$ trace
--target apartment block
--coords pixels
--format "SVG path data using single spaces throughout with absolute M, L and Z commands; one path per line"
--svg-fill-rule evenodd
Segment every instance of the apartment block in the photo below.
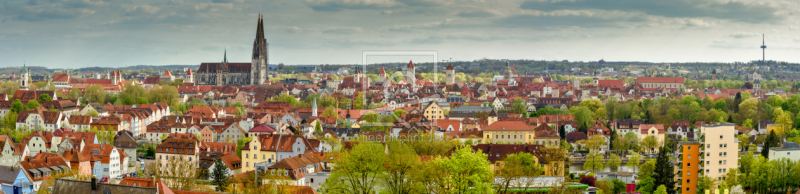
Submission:
M 677 150 L 679 154 L 678 159 L 678 166 L 676 169 L 676 191 L 679 191 L 683 194 L 688 194 L 701 193 L 696 190 L 697 188 L 698 178 L 703 168 L 700 163 L 704 162 L 701 151 L 703 146 L 702 142 L 692 141 L 680 142 Z
M 702 125 L 701 128 L 702 141 L 703 145 L 701 161 L 704 161 L 700 167 L 703 171 L 704 175 L 709 177 L 718 181 L 724 181 L 724 175 L 731 169 L 738 168 L 738 140 L 735 136 L 737 132 L 733 123 L 712 123 Z

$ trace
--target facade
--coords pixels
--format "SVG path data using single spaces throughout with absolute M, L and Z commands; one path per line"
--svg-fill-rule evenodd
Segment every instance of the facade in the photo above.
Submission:
M 201 141 L 193 134 L 179 134 L 173 133 L 157 146 L 155 159 L 158 161 L 160 169 L 166 171 L 172 168 L 169 166 L 173 160 L 183 161 L 187 161 L 191 164 L 199 164 L 199 154 L 201 146 Z
M 640 125 L 640 130 L 641 130 L 639 134 L 640 142 L 644 140 L 646 137 L 651 136 L 655 137 L 658 141 L 658 145 L 655 150 L 657 151 L 659 146 L 664 145 L 665 136 L 665 132 L 664 127 L 662 124 L 644 124 Z
M 0 135 L 0 149 L 1 154 L 0 155 L 0 166 L 13 166 L 22 159 L 22 150 L 18 149 L 12 141 L 7 135 Z
M 438 105 L 438 103 L 429 102 L 429 104 L 423 108 L 423 113 L 425 117 L 429 120 L 440 119 L 444 119 L 444 111 L 441 106 Z
M 799 161 L 800 159 L 800 145 L 799 147 L 797 143 L 786 141 L 788 142 L 784 142 L 783 146 L 779 148 L 770 148 L 769 151 L 769 160 L 779 160 L 783 158 L 785 158 L 791 161 Z
M 253 45 L 252 59 L 250 63 L 228 63 L 226 55 L 221 63 L 201 63 L 201 64 L 193 80 L 196 85 L 214 85 L 218 86 L 229 85 L 257 85 L 264 84 L 267 79 L 268 69 L 268 54 L 267 50 L 268 44 L 264 35 L 263 24 L 263 18 L 259 14 L 256 36 Z
M 242 148 L 242 160 L 244 164 L 242 168 L 242 172 L 251 171 L 255 169 L 255 164 L 264 162 L 269 163 L 274 163 L 287 158 L 296 156 L 308 152 L 317 152 L 304 136 L 300 135 L 277 135 L 267 134 L 255 137 Z
M 684 194 L 703 193 L 697 191 L 698 178 L 701 171 L 700 166 L 702 154 L 701 151 L 703 144 L 699 142 L 680 142 L 678 150 L 679 155 L 678 160 L 678 166 L 676 174 L 677 179 L 676 190 Z
M 115 137 L 114 140 L 114 146 L 117 148 L 124 150 L 124 151 L 128 157 L 128 161 L 136 161 L 137 152 L 136 150 L 138 147 L 136 140 L 129 131 L 119 131 Z
M 122 170 L 121 155 L 118 151 L 114 146 L 106 144 L 92 144 L 85 146 L 81 153 L 84 155 L 89 156 L 90 163 L 93 164 L 92 173 L 95 176 L 99 178 L 106 177 L 112 179 L 117 177 L 123 174 Z
M 701 126 L 701 134 L 704 138 L 703 142 L 704 146 L 702 152 L 704 156 L 701 160 L 706 161 L 700 169 L 704 169 L 704 175 L 716 180 L 720 181 L 724 180 L 724 176 L 728 171 L 729 169 L 738 168 L 738 142 L 736 136 L 735 124 L 729 123 L 713 123 L 711 124 L 705 124 Z
M 508 144 L 525 143 L 534 144 L 534 135 L 535 133 L 534 128 L 523 121 L 497 121 L 487 126 L 483 131 L 485 137 L 482 142 L 492 142 L 500 144 Z
M 684 88 L 684 78 L 680 77 L 637 77 L 636 82 L 637 83 L 641 85 L 641 87 L 646 88 Z

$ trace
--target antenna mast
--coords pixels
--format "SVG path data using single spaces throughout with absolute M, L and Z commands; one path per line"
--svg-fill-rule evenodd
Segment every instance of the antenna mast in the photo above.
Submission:
M 762 44 L 760 48 L 762 48 L 762 65 L 765 65 L 765 50 L 767 47 L 765 44 L 765 36 L 766 35 L 762 34 Z

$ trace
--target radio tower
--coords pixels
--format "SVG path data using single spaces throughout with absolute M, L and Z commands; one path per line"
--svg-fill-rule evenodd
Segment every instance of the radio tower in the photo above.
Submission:
M 762 65 L 765 65 L 765 49 L 768 47 L 765 45 L 764 34 L 762 34 L 762 44 L 760 48 L 762 48 Z

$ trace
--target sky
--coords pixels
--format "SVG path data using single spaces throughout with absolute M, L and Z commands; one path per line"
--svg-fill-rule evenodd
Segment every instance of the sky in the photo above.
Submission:
M 259 13 L 263 14 L 270 64 L 361 64 L 363 51 L 436 51 L 440 60 L 470 61 L 483 58 L 588 61 L 702 62 L 729 62 L 757 60 L 761 58 L 761 34 L 766 34 L 767 60 L 800 62 L 800 1 L 794 0 L 6 0 L 0 3 L 0 67 L 28 65 L 55 68 L 100 67 L 118 67 L 136 65 L 198 65 L 202 62 L 220 62 L 226 49 L 230 62 L 249 62 Z M 408 60 L 396 56 L 398 62 Z

